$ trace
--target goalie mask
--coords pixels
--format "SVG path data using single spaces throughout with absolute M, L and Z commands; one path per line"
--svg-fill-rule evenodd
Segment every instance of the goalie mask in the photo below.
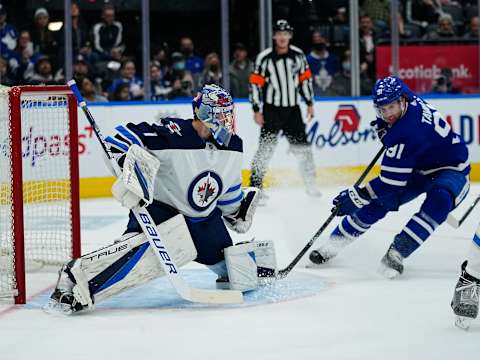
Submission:
M 203 122 L 208 128 L 217 142 L 221 145 L 229 146 L 228 145 L 232 136 L 235 132 L 235 120 L 233 100 L 229 92 L 217 85 L 205 85 L 192 101 L 193 112 L 195 117 Z

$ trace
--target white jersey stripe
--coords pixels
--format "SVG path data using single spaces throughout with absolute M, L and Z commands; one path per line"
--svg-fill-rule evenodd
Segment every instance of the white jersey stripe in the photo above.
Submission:
M 379 177 L 381 181 L 387 184 L 397 186 L 405 186 L 407 183 L 407 181 L 401 181 L 388 178 L 385 177 L 381 175 Z
M 412 230 L 407 227 L 406 227 L 402 230 L 406 233 L 412 238 L 420 245 L 424 244 L 423 243 L 423 240 L 416 235 Z

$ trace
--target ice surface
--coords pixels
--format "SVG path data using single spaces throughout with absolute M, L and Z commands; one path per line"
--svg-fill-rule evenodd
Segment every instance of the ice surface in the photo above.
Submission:
M 389 215 L 329 263 L 315 269 L 305 269 L 300 263 L 286 279 L 269 288 L 247 294 L 245 304 L 238 306 L 212 306 L 188 303 L 179 299 L 164 278 L 99 304 L 97 311 L 69 317 L 52 317 L 40 309 L 56 279 L 56 273 L 45 270 L 28 275 L 29 299 L 27 306 L 0 306 L 0 360 L 102 359 L 122 360 L 131 359 L 355 359 L 474 359 L 480 357 L 480 318 L 473 322 L 467 332 L 454 327 L 455 318 L 449 306 L 464 255 L 479 220 L 480 209 L 476 209 L 464 224 L 457 231 L 443 224 L 424 245 L 405 262 L 405 272 L 400 278 L 390 281 L 376 273 L 381 258 L 395 235 L 419 207 L 420 202 L 416 201 Z M 283 188 L 270 191 L 270 202 L 259 210 L 252 229 L 248 234 L 234 237 L 239 241 L 253 238 L 275 240 L 279 265 L 285 267 L 322 224 L 329 214 L 331 200 L 338 188 L 323 189 L 324 195 L 319 199 L 310 198 L 299 188 Z M 109 243 L 123 232 L 127 213 L 110 199 L 82 201 L 82 251 L 87 252 Z M 182 272 L 187 280 L 197 286 L 212 287 L 214 277 L 201 266 L 192 263 Z M 479 186 L 471 188 L 472 197 L 480 191 Z M 332 229 L 333 223 L 323 237 Z

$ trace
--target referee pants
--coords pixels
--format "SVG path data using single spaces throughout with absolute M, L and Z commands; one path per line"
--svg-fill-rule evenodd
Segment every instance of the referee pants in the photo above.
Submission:
M 263 179 L 267 170 L 268 165 L 273 155 L 273 152 L 278 142 L 279 131 L 283 132 L 291 146 L 292 153 L 296 156 L 299 161 L 301 174 L 307 187 L 312 186 L 315 182 L 315 168 L 311 149 L 308 143 L 304 124 L 299 106 L 289 107 L 278 107 L 267 104 L 263 107 L 264 124 L 260 132 L 259 146 L 252 162 L 250 184 L 255 187 L 262 188 L 263 184 Z

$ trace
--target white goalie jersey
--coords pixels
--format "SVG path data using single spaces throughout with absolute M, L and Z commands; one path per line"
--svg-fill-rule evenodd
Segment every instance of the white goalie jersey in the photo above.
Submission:
M 187 217 L 198 218 L 207 217 L 217 206 L 225 216 L 234 213 L 240 205 L 243 195 L 241 187 L 241 173 L 243 149 L 242 140 L 234 134 L 228 147 L 219 145 L 213 142 L 206 141 L 199 137 L 190 120 L 186 120 L 174 118 L 166 118 L 154 124 L 142 123 L 117 126 L 115 135 L 105 138 L 117 160 L 122 167 L 125 154 L 131 145 L 136 144 L 147 150 L 160 161 L 160 168 L 155 179 L 154 200 L 170 205 Z

